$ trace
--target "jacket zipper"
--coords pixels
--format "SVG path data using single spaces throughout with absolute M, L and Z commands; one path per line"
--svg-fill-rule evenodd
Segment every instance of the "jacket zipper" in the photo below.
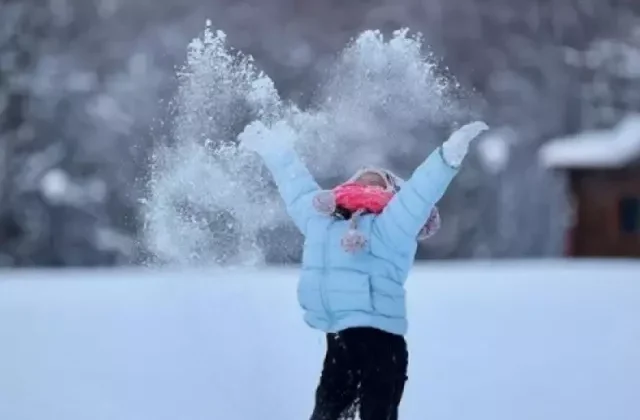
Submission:
M 327 229 L 325 233 L 325 237 L 323 241 L 323 270 L 322 268 L 323 275 L 320 284 L 320 291 L 322 303 L 329 323 L 329 327 L 331 328 L 333 324 L 332 314 L 331 316 L 330 308 L 326 294 L 325 285 L 325 281 L 327 280 L 328 268 L 327 270 L 328 261 L 327 252 L 330 235 L 330 229 Z

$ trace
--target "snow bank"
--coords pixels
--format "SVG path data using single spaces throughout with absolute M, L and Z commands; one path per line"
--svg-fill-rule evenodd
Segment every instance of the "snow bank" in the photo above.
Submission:
M 610 130 L 598 130 L 588 131 L 572 136 L 550 141 L 541 148 L 539 157 L 544 166 L 552 168 L 617 168 L 622 167 L 640 158 L 640 114 L 632 114 L 620 122 L 617 126 Z
M 285 269 L 159 272 L 139 271 L 4 271 L 0 276 L 0 420 L 296 420 L 308 418 L 324 347 L 322 336 L 304 327 L 295 299 L 295 270 Z M 401 418 L 408 420 L 440 419 L 509 420 L 636 420 L 640 418 L 640 322 L 640 262 L 578 263 L 560 262 L 434 265 L 417 268 L 409 283 L 410 326 L 410 376 Z

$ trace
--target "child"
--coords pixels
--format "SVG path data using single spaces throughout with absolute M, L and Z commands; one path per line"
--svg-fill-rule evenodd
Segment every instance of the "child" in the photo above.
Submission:
M 407 376 L 408 353 L 405 338 L 407 327 L 404 284 L 414 260 L 420 233 L 424 238 L 432 233 L 439 222 L 435 207 L 456 174 L 467 152 L 470 142 L 488 128 L 483 122 L 470 123 L 456 131 L 416 169 L 411 178 L 405 183 L 388 171 L 368 169 L 361 171 L 344 186 L 333 191 L 322 191 L 292 148 L 296 133 L 285 121 L 279 121 L 270 128 L 258 121 L 249 125 L 239 137 L 241 146 L 259 153 L 273 176 L 291 218 L 305 238 L 301 274 L 298 286 L 298 299 L 308 326 L 326 332 L 327 348 L 321 377 L 316 393 L 316 404 L 310 420 L 335 420 L 352 417 L 358 408 L 361 420 L 396 420 Z

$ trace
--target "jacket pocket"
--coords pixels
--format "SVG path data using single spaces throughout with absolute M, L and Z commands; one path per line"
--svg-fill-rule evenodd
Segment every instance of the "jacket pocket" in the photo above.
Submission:
M 319 281 L 321 280 L 316 275 L 309 273 L 303 274 L 298 282 L 297 289 L 297 296 L 298 302 L 301 308 L 306 311 L 323 311 L 322 301 Z
M 371 293 L 371 300 L 373 309 L 375 312 L 384 316 L 395 318 L 406 316 L 405 290 L 403 286 L 399 285 L 392 280 L 382 277 L 372 278 L 370 279 Z
M 330 278 L 327 293 L 331 304 L 331 308 L 333 312 L 349 311 L 373 312 L 372 291 L 372 287 L 369 275 L 363 273 L 347 272 L 339 273 L 335 272 Z

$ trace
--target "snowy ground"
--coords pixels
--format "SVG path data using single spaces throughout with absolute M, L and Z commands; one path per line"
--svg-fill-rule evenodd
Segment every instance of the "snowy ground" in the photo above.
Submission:
M 146 272 L 142 271 L 0 271 L 0 420 L 296 420 L 307 419 L 324 349 L 323 337 L 304 326 L 295 299 L 295 269 L 245 270 L 225 271 Z M 402 408 L 403 420 L 639 420 L 640 413 L 640 263 L 628 262 L 607 263 L 522 262 L 518 263 L 474 263 L 434 264 L 417 268 L 409 282 L 411 377 Z

